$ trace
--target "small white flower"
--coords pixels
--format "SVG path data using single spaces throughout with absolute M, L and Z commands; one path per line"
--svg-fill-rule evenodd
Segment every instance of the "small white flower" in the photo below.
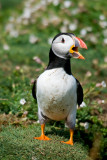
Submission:
M 20 70 L 20 66 L 16 66 L 15 68 L 16 70 Z
M 59 0 L 54 0 L 53 3 L 54 6 L 58 6 L 59 4 Z
M 61 32 L 67 32 L 67 27 L 66 26 L 62 26 L 60 29 Z
M 10 50 L 10 47 L 6 44 L 4 44 L 3 47 L 4 50 Z
M 40 58 L 36 56 L 32 58 L 34 59 L 33 60 L 39 64 L 42 64 L 42 62 Z
M 48 40 L 48 44 L 50 44 L 51 45 L 53 38 L 50 37 Z
M 17 18 L 16 21 L 19 25 L 22 21 L 22 16 L 21 16 Z
M 33 44 L 37 42 L 38 42 L 38 38 L 34 35 L 30 35 L 29 40 L 29 42 Z
M 10 36 L 16 38 L 20 35 L 19 34 L 17 30 L 13 30 L 11 31 L 10 32 Z
M 104 59 L 104 62 L 107 63 L 107 55 Z
M 69 20 L 68 19 L 64 19 L 63 22 L 64 25 L 68 25 L 69 24 Z
M 65 128 L 68 128 L 68 126 L 65 122 Z
M 105 38 L 103 42 L 104 42 L 105 45 L 107 45 L 107 38 Z
M 106 28 L 107 26 L 107 21 L 100 21 L 99 24 L 101 28 Z
M 69 8 L 71 6 L 72 2 L 73 1 L 66 0 L 68 1 L 64 1 L 64 6 L 65 8 Z
M 22 16 L 23 18 L 28 19 L 31 17 L 31 10 L 29 8 L 25 8 Z
M 80 122 L 80 126 L 84 127 L 84 123 L 82 122 Z
M 36 122 L 39 123 L 40 123 L 38 119 Z
M 104 104 L 105 102 L 105 100 L 102 100 L 98 99 L 97 103 L 98 101 L 98 104 Z
M 100 20 L 104 20 L 105 18 L 105 16 L 104 15 L 100 15 L 99 18 Z
M 91 77 L 92 75 L 93 74 L 89 71 L 87 71 L 86 76 L 87 77 Z
M 80 33 L 83 37 L 86 36 L 87 32 L 88 31 L 84 28 L 85 29 L 81 29 Z
M 105 102 L 105 100 L 102 100 L 103 105 Z
M 107 38 L 107 29 L 106 29 L 104 30 L 103 31 L 103 36 Z
M 82 107 L 86 107 L 86 103 L 85 102 L 81 102 L 83 103 L 79 106 Z
M 9 21 L 12 22 L 14 22 L 15 18 L 14 20 L 14 17 L 10 16 L 12 17 L 9 17 Z
M 92 27 L 88 26 L 90 27 L 86 27 L 86 29 L 88 32 L 92 32 Z
M 73 23 L 69 25 L 69 30 L 74 31 L 77 29 L 77 24 L 74 23 L 73 25 Z
M 71 12 L 72 15 L 74 15 L 78 14 L 79 10 L 77 7 L 75 10 L 74 8 Z
M 26 101 L 23 97 L 20 101 L 20 104 L 23 105 L 27 102 Z
M 104 87 L 106 87 L 106 82 L 104 81 L 101 82 L 102 87 L 106 88 Z
M 14 26 L 14 25 L 10 23 L 6 25 L 5 28 L 6 31 L 9 32 L 13 30 Z
M 84 128 L 87 130 L 89 127 L 89 123 L 87 122 L 84 123 Z
M 90 41 L 95 44 L 97 43 L 97 38 L 93 35 L 90 36 Z

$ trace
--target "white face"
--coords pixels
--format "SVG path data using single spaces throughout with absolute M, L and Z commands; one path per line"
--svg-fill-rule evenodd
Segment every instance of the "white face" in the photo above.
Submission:
M 67 59 L 67 55 L 71 47 L 71 46 L 75 45 L 75 43 L 72 37 L 71 37 L 67 35 L 61 35 L 55 39 L 52 44 L 52 50 L 54 53 L 56 55 L 61 58 Z

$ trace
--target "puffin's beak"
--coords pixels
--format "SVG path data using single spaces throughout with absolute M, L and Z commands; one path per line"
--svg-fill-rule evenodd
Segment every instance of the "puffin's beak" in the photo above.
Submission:
M 82 39 L 81 41 L 81 39 L 77 37 L 73 37 L 74 39 L 74 41 L 75 45 L 71 46 L 70 50 L 69 51 L 72 55 L 73 58 L 81 59 L 85 59 L 78 51 L 78 47 L 87 49 L 87 47 L 85 43 L 84 43 Z

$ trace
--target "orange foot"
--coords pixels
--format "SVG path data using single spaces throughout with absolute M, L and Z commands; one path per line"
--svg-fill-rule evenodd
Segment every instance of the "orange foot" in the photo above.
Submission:
M 70 140 L 66 142 L 62 141 L 60 142 L 67 144 L 73 145 L 73 141 Z
M 47 140 L 51 140 L 51 139 L 44 135 L 39 136 L 41 137 L 34 137 L 34 139 L 41 140 L 45 140 L 43 141 Z

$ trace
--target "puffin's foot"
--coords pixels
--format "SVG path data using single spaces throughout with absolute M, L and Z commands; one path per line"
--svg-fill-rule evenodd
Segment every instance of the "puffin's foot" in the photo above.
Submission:
M 73 141 L 70 140 L 66 142 L 62 141 L 60 142 L 67 144 L 73 145 Z
M 66 142 L 62 141 L 60 142 L 67 144 L 73 145 L 73 138 L 74 130 L 72 129 L 70 129 L 70 137 L 69 141 Z
M 41 137 L 34 137 L 34 139 L 40 140 L 44 140 L 44 141 L 48 140 L 52 140 L 51 139 L 44 135 L 39 136 Z

